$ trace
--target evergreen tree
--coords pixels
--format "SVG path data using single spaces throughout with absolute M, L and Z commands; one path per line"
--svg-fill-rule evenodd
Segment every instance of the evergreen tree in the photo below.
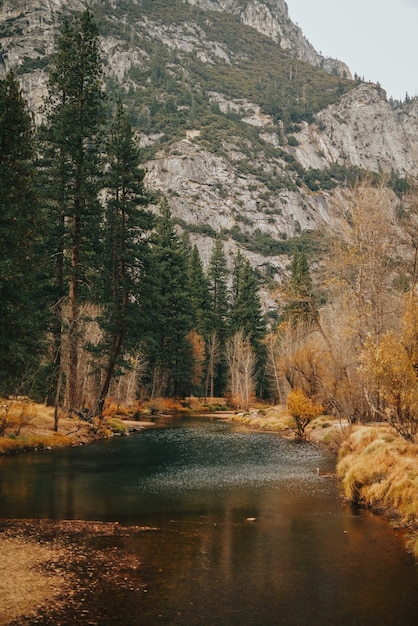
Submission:
M 39 290 L 40 278 L 38 270 L 41 265 L 39 244 L 40 216 L 35 189 L 34 149 L 32 123 L 17 82 L 13 74 L 9 73 L 0 84 L 0 301 L 0 393 L 29 392 L 27 376 L 36 368 L 40 350 L 45 311 Z
M 145 233 L 152 227 L 152 216 L 141 207 L 147 204 L 148 198 L 143 186 L 144 170 L 139 168 L 140 154 L 135 142 L 130 122 L 119 103 L 110 132 L 107 148 L 108 168 L 105 180 L 107 192 L 107 201 L 103 231 L 104 248 L 101 291 L 102 291 L 104 313 L 100 322 L 105 334 L 105 340 L 99 347 L 101 353 L 106 359 L 104 378 L 98 401 L 98 415 L 102 414 L 103 405 L 116 370 L 124 351 L 133 350 L 137 345 L 144 327 L 143 312 L 141 306 L 145 258 L 149 251 Z
M 256 357 L 256 367 L 258 374 L 259 392 L 263 391 L 260 386 L 264 376 L 264 370 L 266 358 L 266 350 L 264 342 L 266 331 L 266 322 L 262 311 L 260 298 L 258 288 L 258 279 L 248 259 L 238 252 L 235 258 L 232 285 L 232 299 L 230 317 L 230 337 L 241 331 L 243 334 L 244 338 L 248 340 L 253 350 Z
M 187 289 L 190 302 L 190 306 L 192 317 L 192 326 L 205 340 L 210 333 L 210 298 L 208 281 L 205 275 L 202 262 L 197 246 L 193 246 L 189 255 L 187 268 L 188 272 L 187 279 Z
M 196 395 L 203 395 L 204 393 L 202 386 L 206 374 L 206 379 L 209 368 L 210 358 L 210 299 L 208 281 L 205 275 L 202 261 L 197 246 L 193 246 L 193 248 L 189 248 L 187 271 L 187 291 L 192 319 L 192 333 L 189 338 L 193 348 L 193 357 L 195 372 L 198 372 L 193 377 L 194 382 L 192 392 Z
M 209 290 L 211 302 L 211 328 L 216 331 L 222 344 L 225 342 L 227 331 L 227 324 L 229 309 L 228 286 L 227 287 L 228 271 L 227 262 L 221 238 L 217 237 L 214 244 L 209 262 L 208 272 L 209 286 Z
M 47 106 L 47 123 L 41 135 L 45 197 L 53 240 L 53 257 L 55 265 L 55 322 L 53 328 L 55 356 L 58 370 L 62 371 L 63 353 L 63 303 L 66 302 L 67 336 L 65 344 L 67 354 L 66 403 L 70 409 L 79 409 L 80 402 L 78 374 L 80 307 L 87 286 L 94 281 L 94 256 L 98 253 L 99 227 L 102 221 L 102 212 L 98 197 L 101 169 L 100 156 L 102 151 L 100 144 L 104 110 L 100 79 L 102 66 L 99 54 L 98 31 L 90 11 L 86 11 L 71 21 L 65 20 L 56 44 L 57 51 L 53 58 L 49 78 L 49 94 Z M 60 375 L 56 383 L 56 402 L 59 398 Z
M 284 293 L 286 303 L 283 313 L 283 318 L 290 321 L 294 325 L 311 323 L 317 319 L 317 308 L 309 266 L 306 256 L 303 252 L 295 252 L 291 265 L 291 275 L 285 286 Z
M 149 331 L 148 346 L 153 379 L 152 384 L 152 395 L 166 395 L 170 397 L 180 397 L 189 391 L 192 369 L 191 345 L 186 338 L 192 326 L 192 318 L 189 300 L 187 296 L 187 271 L 185 250 L 176 233 L 167 201 L 161 203 L 161 215 L 157 220 L 156 230 L 153 238 L 152 255 L 153 266 L 152 271 L 153 294 L 152 325 Z
M 228 268 L 221 238 L 217 237 L 214 244 L 209 262 L 208 273 L 210 300 L 210 320 L 212 352 L 218 356 L 210 359 L 211 362 L 209 372 L 211 395 L 217 394 L 222 395 L 225 389 L 227 368 L 224 355 L 226 338 L 227 338 L 229 305 L 227 280 L 228 278 Z

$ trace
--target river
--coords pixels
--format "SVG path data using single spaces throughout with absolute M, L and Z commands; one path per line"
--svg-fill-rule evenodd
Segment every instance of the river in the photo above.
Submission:
M 116 521 L 122 524 L 154 526 L 159 532 L 133 535 L 123 547 L 140 558 L 146 588 L 115 593 L 106 610 L 97 607 L 96 620 L 76 623 L 133 626 L 175 625 L 222 626 L 406 626 L 418 624 L 418 568 L 412 556 L 405 551 L 403 538 L 383 519 L 345 504 L 338 483 L 332 475 L 335 461 L 332 455 L 307 443 L 288 441 L 272 434 L 250 433 L 220 421 L 200 418 L 178 418 L 167 428 L 158 428 L 81 447 L 0 458 L 0 518 L 21 518 Z

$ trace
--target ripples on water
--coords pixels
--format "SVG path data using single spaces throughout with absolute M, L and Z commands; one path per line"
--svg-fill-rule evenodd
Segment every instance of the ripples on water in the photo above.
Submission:
M 232 433 L 218 425 L 214 425 L 210 428 L 195 429 L 191 427 L 146 433 L 145 437 L 151 445 L 158 443 L 158 453 L 161 463 L 151 475 L 141 477 L 127 485 L 125 489 L 156 493 L 165 491 L 176 492 L 194 490 L 232 489 L 244 487 L 274 486 L 283 488 L 287 485 L 302 491 L 325 488 L 325 483 L 319 480 L 315 469 L 324 462 L 324 454 L 313 446 L 303 442 L 288 442 L 270 434 L 242 433 L 238 432 Z M 170 457 L 165 461 L 167 451 Z

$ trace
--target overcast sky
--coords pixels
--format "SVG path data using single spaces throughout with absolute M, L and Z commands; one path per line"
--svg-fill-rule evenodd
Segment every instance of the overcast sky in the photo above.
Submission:
M 337 58 L 349 65 L 353 77 L 355 73 L 366 80 L 380 83 L 387 93 L 388 97 L 403 100 L 407 92 L 411 96 L 418 96 L 418 0 L 286 0 L 292 21 L 298 23 L 304 34 L 318 52 L 326 56 Z

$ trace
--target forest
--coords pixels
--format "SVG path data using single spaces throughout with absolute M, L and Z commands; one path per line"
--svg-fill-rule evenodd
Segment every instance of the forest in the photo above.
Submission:
M 418 430 L 417 213 L 417 198 L 413 184 L 395 194 L 387 179 L 363 176 L 332 195 L 334 222 L 323 231 L 320 257 L 293 250 L 287 280 L 275 287 L 276 313 L 267 325 L 259 293 L 258 275 L 244 255 L 238 252 L 231 267 L 226 257 L 222 232 L 216 236 L 207 268 L 185 232 L 182 236 L 171 215 L 167 200 L 145 188 L 141 151 L 124 102 L 107 99 L 103 87 L 98 28 L 92 14 L 87 11 L 70 21 L 64 21 L 49 67 L 48 95 L 45 100 L 43 124 L 35 128 L 15 76 L 11 72 L 0 84 L 0 235 L 3 246 L 0 261 L 0 395 L 28 395 L 55 407 L 57 430 L 59 409 L 100 416 L 109 396 L 125 403 L 146 398 L 225 397 L 236 407 L 247 409 L 257 396 L 284 405 L 290 393 L 293 414 L 301 418 L 323 411 L 352 422 L 386 420 L 406 439 L 414 441 Z
M 266 328 L 258 292 L 257 276 L 245 257 L 237 253 L 233 268 L 228 268 L 221 237 L 215 240 L 209 266 L 205 272 L 197 249 L 186 236 L 178 235 L 166 200 L 145 189 L 140 150 L 122 101 L 110 106 L 103 91 L 97 25 L 89 11 L 63 24 L 50 69 L 44 123 L 35 130 L 15 76 L 11 72 L 0 85 L 0 161 L 2 258 L 0 268 L 1 366 L 0 393 L 27 395 L 42 400 L 75 413 L 86 409 L 100 417 L 106 399 L 110 394 L 127 403 L 137 397 L 224 395 L 233 361 L 250 357 L 247 387 L 248 398 L 262 382 L 265 358 L 264 339 Z M 149 205 L 160 207 L 157 213 Z

